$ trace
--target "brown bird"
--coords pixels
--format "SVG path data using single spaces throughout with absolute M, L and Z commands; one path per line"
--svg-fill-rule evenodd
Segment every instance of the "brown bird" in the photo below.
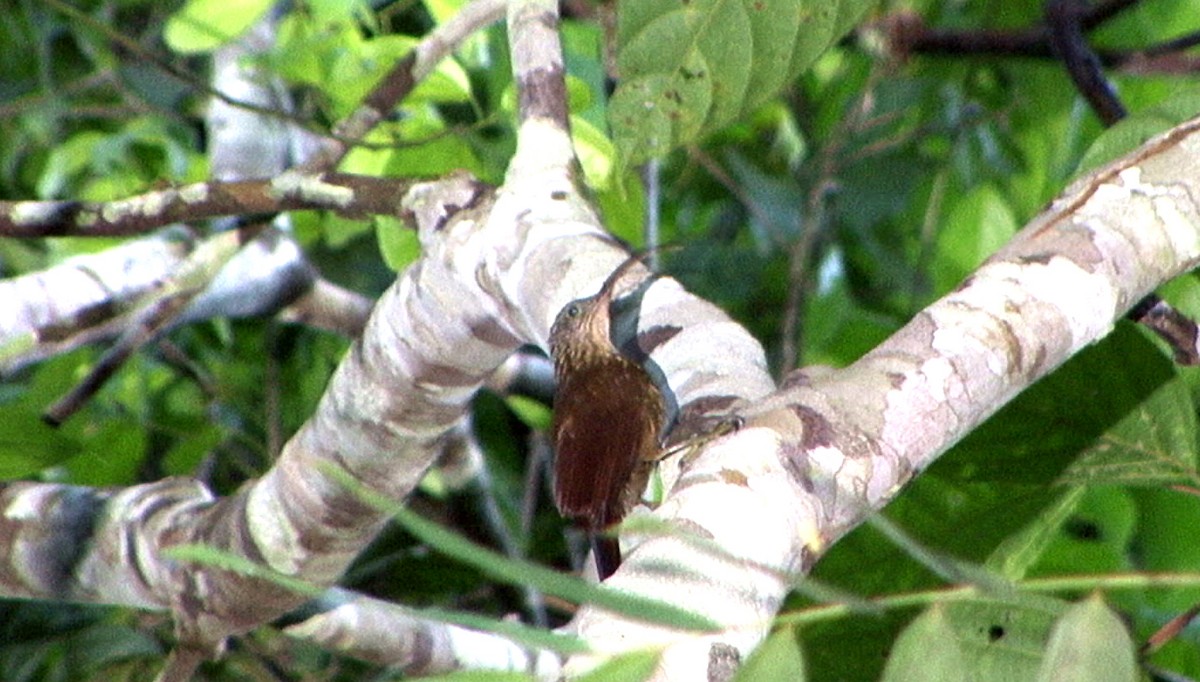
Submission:
M 637 320 L 642 296 L 657 275 L 649 275 L 619 299 L 615 298 L 617 284 L 646 254 L 632 256 L 614 271 L 595 295 L 571 302 L 560 311 L 552 327 L 549 341 L 557 382 L 553 413 L 553 432 L 556 453 L 554 471 L 555 503 L 562 515 L 590 532 L 600 580 L 606 579 L 621 564 L 617 539 L 600 534 L 621 520 L 639 500 L 656 460 L 660 457 L 674 411 L 674 400 L 659 370 L 637 344 Z

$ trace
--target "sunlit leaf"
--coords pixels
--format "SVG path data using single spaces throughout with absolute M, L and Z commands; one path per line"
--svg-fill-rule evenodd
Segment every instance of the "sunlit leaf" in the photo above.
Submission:
M 1126 682 L 1139 679 L 1132 640 L 1123 622 L 1097 595 L 1071 607 L 1054 626 L 1043 663 L 1036 677 L 1037 682 Z
M 803 648 L 797 638 L 797 634 L 792 628 L 778 628 L 768 636 L 766 640 L 755 649 L 734 677 L 734 682 L 803 682 L 806 678 Z
M 230 3 L 223 0 L 188 0 L 184 6 L 169 18 L 164 31 L 164 40 L 174 51 L 186 54 L 209 51 L 235 38 L 257 21 L 274 4 L 269 0 L 246 0 L 242 2 Z

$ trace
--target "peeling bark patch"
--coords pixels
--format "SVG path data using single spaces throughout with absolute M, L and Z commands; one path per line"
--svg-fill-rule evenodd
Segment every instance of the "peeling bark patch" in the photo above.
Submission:
M 517 90 L 519 98 L 518 109 L 522 121 L 530 117 L 544 117 L 563 125 L 568 121 L 567 103 L 568 99 L 561 68 L 537 69 L 527 74 L 519 80 Z
M 1030 376 L 1037 376 L 1041 374 L 1041 370 L 1045 365 L 1048 353 L 1045 344 L 1039 344 L 1037 348 L 1033 363 L 1029 369 Z
M 413 382 L 419 386 L 432 384 L 437 386 L 460 387 L 468 386 L 479 382 L 478 377 L 453 366 L 434 363 L 426 363 L 416 374 Z
M 490 193 L 490 187 L 466 173 L 456 173 L 445 180 L 415 185 L 406 193 L 401 201 L 399 216 L 406 221 L 415 225 L 420 232 L 440 231 L 454 215 L 459 211 L 479 205 Z
M 118 313 L 118 307 L 112 299 L 82 307 L 69 321 L 52 324 L 37 329 L 38 340 L 44 342 L 57 342 L 66 340 L 78 334 L 84 329 L 96 326 L 113 318 Z
M 780 384 L 780 390 L 787 390 L 797 388 L 808 387 L 812 385 L 812 380 L 808 373 L 802 368 L 791 371 L 785 375 Z
M 667 440 L 669 446 L 682 444 L 690 439 L 708 433 L 719 426 L 723 421 L 730 418 L 741 419 L 730 415 L 729 408 L 739 400 L 734 396 L 707 396 L 690 402 L 680 410 Z
M 1021 264 L 1030 264 L 1047 265 L 1052 261 L 1056 254 L 1052 253 L 1041 253 L 1022 256 L 1016 261 Z
M 1012 374 L 1020 372 L 1024 361 L 1023 350 L 1019 339 L 1011 324 L 1006 319 L 996 319 L 1004 336 L 1006 349 L 1010 364 L 1008 374 Z
M 814 484 L 810 475 L 808 462 L 806 456 L 805 450 L 794 443 L 784 443 L 781 449 L 782 463 L 784 468 L 795 483 L 808 493 L 813 493 L 815 489 Z
M 739 399 L 735 396 L 722 395 L 718 396 L 706 396 L 687 403 L 681 410 L 681 419 L 683 415 L 695 416 L 708 415 L 716 413 L 724 413 Z
M 674 325 L 659 325 L 648 329 L 637 336 L 637 344 L 643 352 L 649 355 L 657 348 L 671 339 L 679 333 L 682 328 Z
M 713 540 L 714 536 L 711 532 L 702 526 L 690 520 L 677 521 L 676 524 L 684 534 L 690 535 L 705 540 Z
M 821 414 L 809 407 L 802 405 L 794 405 L 790 408 L 802 422 L 803 430 L 801 445 L 805 451 L 818 447 L 831 447 L 834 443 L 834 431 L 830 422 Z
M 742 472 L 731 469 L 723 468 L 719 473 L 720 477 L 728 484 L 744 487 L 747 487 L 748 483 L 748 479 Z
M 903 386 L 906 376 L 902 373 L 894 372 L 890 372 L 886 375 L 892 389 L 899 389 Z
M 48 587 L 52 594 L 65 595 L 69 593 L 77 564 L 87 555 L 95 528 L 107 500 L 88 488 L 70 487 L 62 491 L 57 502 L 50 507 L 51 525 L 55 530 L 51 540 L 43 545 L 37 562 L 48 567 L 45 574 L 50 580 Z
M 520 344 L 521 340 L 493 318 L 479 318 L 472 320 L 468 323 L 471 336 L 474 338 L 500 348 L 514 348 Z
M 740 666 L 740 652 L 734 647 L 726 643 L 718 642 L 710 646 L 707 673 L 707 679 L 711 682 L 725 682 L 732 679 Z
M 319 177 L 309 176 L 294 172 L 285 172 L 272 181 L 267 194 L 273 198 L 282 199 L 294 196 L 334 206 L 343 207 L 349 206 L 354 200 L 356 194 L 352 189 L 328 182 Z
M 415 627 L 413 631 L 413 638 L 410 661 L 407 667 L 407 673 L 420 673 L 426 671 L 431 663 L 434 644 L 433 638 L 427 627 Z

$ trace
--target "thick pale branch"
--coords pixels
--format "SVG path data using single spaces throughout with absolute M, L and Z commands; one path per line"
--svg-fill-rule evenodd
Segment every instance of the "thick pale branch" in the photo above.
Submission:
M 1105 336 L 1124 312 L 1158 285 L 1200 264 L 1200 118 L 1158 137 L 1115 164 L 1079 180 L 960 287 L 922 312 L 908 325 L 849 368 L 811 376 L 792 376 L 788 387 L 742 411 L 748 427 L 713 444 L 689 466 L 656 515 L 679 528 L 678 535 L 649 537 L 632 551 L 612 585 L 690 605 L 696 593 L 706 595 L 701 608 L 730 626 L 726 639 L 744 653 L 764 635 L 792 577 L 804 574 L 831 544 L 893 498 L 904 484 L 1011 398 L 1084 347 Z M 655 642 L 668 644 L 659 679 L 698 679 L 714 650 L 696 639 L 586 610 L 580 630 L 602 650 L 622 650 Z M 730 553 L 722 558 L 686 539 L 691 534 Z
M 402 670 L 413 677 L 428 676 L 456 671 L 484 669 L 531 673 L 538 679 L 556 680 L 561 672 L 561 661 L 549 651 L 525 649 L 495 634 L 485 633 L 422 618 L 419 612 L 365 596 L 334 589 L 317 604 L 322 610 L 299 623 L 286 627 L 283 632 L 359 658 Z
M 76 257 L 50 269 L 0 282 L 0 364 L 0 372 L 6 372 L 89 343 L 115 337 L 123 331 L 131 315 L 146 302 L 160 296 L 177 271 L 199 251 L 204 250 L 206 241 L 222 241 L 221 233 L 202 241 L 188 230 L 174 229 L 102 252 Z M 175 322 L 180 324 L 218 316 L 240 317 L 267 314 L 286 304 L 308 288 L 315 274 L 295 242 L 272 228 L 241 249 Z

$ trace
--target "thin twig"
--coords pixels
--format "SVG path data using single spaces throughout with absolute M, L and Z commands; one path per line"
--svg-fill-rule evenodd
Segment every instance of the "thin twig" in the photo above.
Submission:
M 365 97 L 358 108 L 333 127 L 332 139 L 327 141 L 319 154 L 315 155 L 296 170 L 303 172 L 317 172 L 331 170 L 336 167 L 352 147 L 365 137 L 379 122 L 385 119 L 395 106 L 447 56 L 472 34 L 503 17 L 506 4 L 505 0 L 475 0 L 462 8 L 459 13 L 433 30 L 409 53 L 396 64 Z

